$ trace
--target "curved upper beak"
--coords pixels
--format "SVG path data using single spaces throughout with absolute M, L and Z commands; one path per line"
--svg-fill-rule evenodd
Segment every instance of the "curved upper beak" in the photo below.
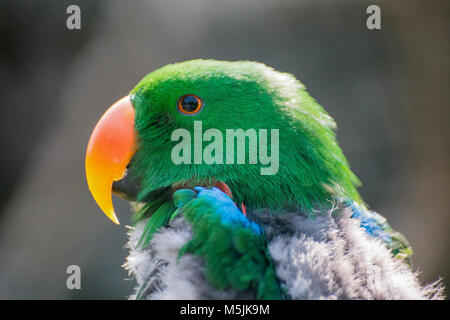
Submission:
M 128 95 L 118 101 L 108 109 L 98 122 L 95 127 L 91 135 L 87 148 L 85 165 L 87 182 L 92 195 L 99 206 L 102 210 L 114 223 L 119 224 L 112 202 L 112 190 L 113 182 L 119 180 L 124 176 L 127 166 L 135 152 L 137 148 L 137 140 L 134 125 L 135 115 L 134 108 Z

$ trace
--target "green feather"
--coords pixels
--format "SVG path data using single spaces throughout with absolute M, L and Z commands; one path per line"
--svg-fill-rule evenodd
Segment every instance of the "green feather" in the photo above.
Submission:
M 162 227 L 166 226 L 168 223 L 171 215 L 175 209 L 174 205 L 169 201 L 162 203 L 153 213 L 144 228 L 144 230 L 140 239 L 138 242 L 137 246 L 146 247 L 149 243 L 155 233 Z M 152 209 L 155 202 L 153 202 L 151 206 L 147 206 L 146 208 L 141 211 L 138 211 L 137 216 L 142 215 Z M 139 219 L 135 217 L 134 219 Z
M 348 163 L 336 141 L 334 121 L 313 98 L 309 96 L 303 85 L 290 74 L 278 72 L 260 63 L 244 61 L 230 62 L 210 60 L 195 60 L 165 66 L 147 75 L 131 92 L 132 101 L 135 108 L 135 124 L 139 142 L 139 149 L 129 170 L 132 176 L 139 178 L 143 186 L 138 196 L 138 201 L 149 201 L 155 197 L 154 193 L 169 187 L 176 182 L 189 182 L 192 186 L 203 185 L 213 178 L 228 184 L 237 203 L 244 202 L 248 209 L 267 208 L 278 214 L 298 208 L 312 213 L 315 206 L 325 203 L 335 197 L 350 198 L 360 203 L 360 197 L 356 189 L 360 182 L 350 169 Z M 175 165 L 171 159 L 171 151 L 177 142 L 171 141 L 171 133 L 178 128 L 185 128 L 193 135 L 193 121 L 202 120 L 203 131 L 214 127 L 224 134 L 226 129 L 279 129 L 279 171 L 274 176 L 260 176 L 259 165 L 187 164 Z M 201 112 L 194 116 L 187 116 L 177 112 L 177 100 L 186 93 L 196 94 L 203 100 L 204 106 Z M 149 214 L 135 216 L 141 219 Z M 267 150 L 271 150 L 269 138 Z
M 192 239 L 179 251 L 179 257 L 188 252 L 202 257 L 205 264 L 205 276 L 209 284 L 217 290 L 235 289 L 239 291 L 250 290 L 256 293 L 257 299 L 283 299 L 285 295 L 279 285 L 268 250 L 264 234 L 260 234 L 244 224 L 239 224 L 239 220 L 232 223 L 222 219 L 218 212 L 221 208 L 217 207 L 217 204 L 211 202 L 215 199 L 195 198 L 181 207 L 183 217 L 191 224 L 193 232 Z M 237 214 L 242 215 L 239 211 Z

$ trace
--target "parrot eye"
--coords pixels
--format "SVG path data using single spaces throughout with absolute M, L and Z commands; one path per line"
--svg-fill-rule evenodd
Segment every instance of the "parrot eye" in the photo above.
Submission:
M 186 94 L 181 97 L 178 101 L 178 111 L 184 114 L 191 115 L 197 114 L 202 108 L 203 104 L 201 99 L 195 95 L 191 94 Z

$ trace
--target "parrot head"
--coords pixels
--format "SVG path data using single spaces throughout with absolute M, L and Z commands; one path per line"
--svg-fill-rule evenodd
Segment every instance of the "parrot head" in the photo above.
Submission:
M 261 63 L 245 61 L 230 62 L 211 60 L 194 60 L 165 66 L 145 76 L 129 94 L 110 107 L 96 125 L 89 141 L 86 156 L 86 175 L 90 191 L 100 207 L 111 220 L 118 223 L 113 207 L 111 196 L 112 191 L 125 198 L 144 203 L 162 197 L 169 197 L 178 189 L 199 186 L 217 186 L 230 195 L 238 203 L 244 203 L 248 209 L 267 208 L 281 212 L 297 208 L 310 210 L 316 205 L 337 196 L 360 200 L 356 188 L 360 182 L 350 169 L 346 159 L 337 143 L 334 131 L 336 123 L 307 92 L 303 85 L 292 75 L 279 72 Z M 243 151 L 237 150 L 240 142 L 244 147 Z

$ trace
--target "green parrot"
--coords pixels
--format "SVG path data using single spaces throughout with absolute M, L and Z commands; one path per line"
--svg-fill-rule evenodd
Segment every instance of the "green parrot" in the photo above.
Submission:
M 165 66 L 145 76 L 129 94 L 111 107 L 98 122 L 89 141 L 86 157 L 86 176 L 91 193 L 100 207 L 113 222 L 119 223 L 113 209 L 111 192 L 131 201 L 135 212 L 127 246 L 131 250 L 124 265 L 138 284 L 130 299 L 442 299 L 442 286 L 437 282 L 423 287 L 410 267 L 411 247 L 403 236 L 391 228 L 383 217 L 367 208 L 357 191 L 360 182 L 351 169 L 336 140 L 334 121 L 308 93 L 303 85 L 291 74 L 279 72 L 261 63 L 246 61 L 193 60 Z

